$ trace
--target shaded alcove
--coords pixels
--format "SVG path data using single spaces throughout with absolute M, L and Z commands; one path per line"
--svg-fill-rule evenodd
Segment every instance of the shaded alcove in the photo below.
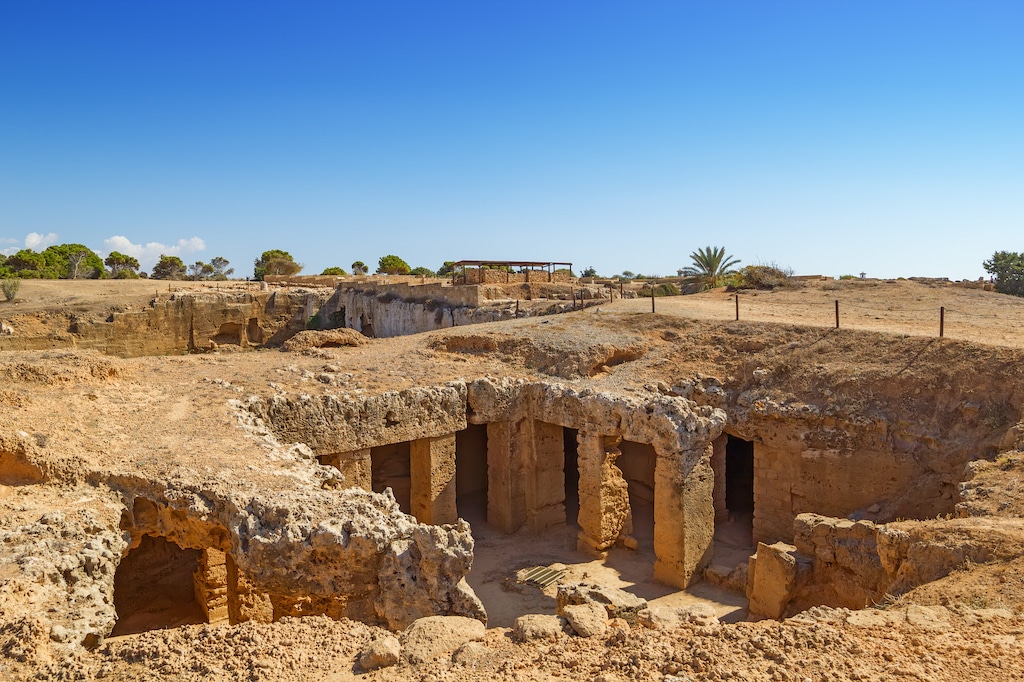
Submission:
M 579 481 L 578 456 L 578 430 L 566 427 L 563 431 L 564 463 L 563 467 L 565 494 L 564 499 L 566 524 L 570 526 L 577 526 L 579 513 Z
M 456 502 L 458 515 L 472 524 L 486 523 L 487 519 L 488 470 L 487 463 L 487 426 L 483 424 L 470 424 L 466 429 L 456 432 Z
M 410 442 L 394 443 L 371 448 L 371 484 L 373 492 L 382 492 L 390 486 L 402 511 L 411 515 L 411 475 Z
M 218 332 L 211 340 L 218 345 L 242 345 L 244 340 L 244 330 L 241 324 L 227 322 L 220 325 Z
M 198 569 L 199 550 L 183 549 L 163 537 L 142 536 L 141 543 L 123 558 L 117 568 L 114 581 L 114 604 L 118 619 L 111 634 L 116 636 L 206 622 L 204 611 L 196 600 L 194 575 Z
M 726 442 L 725 465 L 725 505 L 729 513 L 729 519 L 735 522 L 752 523 L 754 507 L 754 443 L 729 434 Z
M 657 456 L 653 447 L 648 444 L 622 440 L 619 445 L 620 454 L 615 463 L 622 473 L 628 487 L 628 496 L 632 519 L 632 536 L 639 542 L 639 549 L 653 551 L 654 529 L 655 469 Z
M 249 318 L 246 330 L 247 343 L 255 345 L 263 343 L 263 331 L 259 324 L 258 318 Z

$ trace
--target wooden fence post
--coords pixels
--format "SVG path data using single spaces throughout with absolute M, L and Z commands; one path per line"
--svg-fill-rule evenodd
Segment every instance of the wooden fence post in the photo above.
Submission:
M 941 339 L 944 335 L 944 316 L 945 310 L 944 306 L 940 308 L 940 323 L 939 336 Z
M 839 329 L 840 325 L 839 310 L 839 302 L 837 298 L 835 301 L 835 329 Z
M 739 321 L 740 317 L 739 316 L 739 298 L 737 293 L 735 296 L 735 321 Z

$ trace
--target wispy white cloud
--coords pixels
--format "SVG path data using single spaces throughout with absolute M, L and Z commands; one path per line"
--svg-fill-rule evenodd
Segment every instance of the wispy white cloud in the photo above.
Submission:
M 139 262 L 142 269 L 149 270 L 158 260 L 160 255 L 182 256 L 203 251 L 206 247 L 205 241 L 200 238 L 180 239 L 176 244 L 170 245 L 157 242 L 151 242 L 144 244 L 134 244 L 126 236 L 116 235 L 104 240 L 105 255 L 112 251 L 117 251 L 121 253 L 135 257 Z
M 27 234 L 23 241 L 15 238 L 0 237 L 0 245 L 5 244 L 11 244 L 15 246 L 0 249 L 0 253 L 7 256 L 12 255 L 24 248 L 38 251 L 44 249 L 48 246 L 56 243 L 59 237 L 57 233 L 49 233 L 44 235 L 36 232 L 32 232 Z
M 25 248 L 38 251 L 56 243 L 59 238 L 57 233 L 48 233 L 44 235 L 36 232 L 32 232 L 25 236 Z

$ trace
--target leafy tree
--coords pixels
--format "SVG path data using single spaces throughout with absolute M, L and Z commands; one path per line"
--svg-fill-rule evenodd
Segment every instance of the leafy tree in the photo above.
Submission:
M 444 261 L 442 267 L 438 269 L 436 273 L 438 277 L 444 277 L 452 274 L 454 267 L 455 261 Z
M 596 269 L 592 266 L 589 266 L 581 272 L 581 277 L 588 278 L 594 278 L 598 277 Z
M 45 257 L 31 249 L 23 249 L 8 257 L 5 265 L 19 278 L 45 278 L 56 279 L 58 275 L 55 271 L 48 268 Z
M 158 263 L 153 267 L 151 275 L 152 279 L 171 280 L 180 280 L 185 276 L 186 270 L 186 266 L 179 256 L 167 256 L 161 254 Z
M 9 278 L 14 277 L 14 272 L 6 266 L 7 258 L 4 254 L 0 253 L 0 279 Z
M 995 289 L 999 292 L 1020 296 L 1024 296 L 1024 253 L 1020 253 L 1004 251 L 997 251 L 990 260 L 984 261 L 983 266 L 987 272 L 991 273 L 995 278 Z
M 429 277 L 436 277 L 436 273 L 428 268 L 421 266 L 411 269 L 409 274 L 422 276 Z
M 291 254 L 285 251 L 276 249 L 272 249 L 264 252 L 259 259 L 254 260 L 254 278 L 258 280 L 263 280 L 265 275 L 293 275 L 298 273 L 304 267 L 300 264 L 296 263 Z
M 620 276 L 626 279 L 632 279 L 636 276 L 634 272 L 627 270 L 623 270 Z
M 212 265 L 201 261 L 197 261 L 188 267 L 189 276 L 195 281 L 208 278 L 213 275 L 214 269 Z
M 324 269 L 321 274 L 323 276 L 345 276 L 348 274 L 343 268 L 336 266 L 332 266 Z
M 109 271 L 110 276 L 117 279 L 125 279 L 138 278 L 139 261 L 135 258 L 113 250 L 104 261 Z
M 368 274 L 368 266 L 361 261 L 357 260 L 351 264 L 352 273 L 357 276 L 364 275 Z
M 222 257 L 218 256 L 211 259 L 210 264 L 213 271 L 210 277 L 215 280 L 226 280 L 230 275 L 234 273 L 234 268 L 228 268 L 229 261 Z
M 47 269 L 60 278 L 74 279 L 83 278 L 97 278 L 105 274 L 103 261 L 89 248 L 81 244 L 61 244 L 50 246 L 42 252 L 43 257 L 47 264 Z
M 401 275 L 406 275 L 410 273 L 411 269 L 407 262 L 395 255 L 387 255 L 380 258 L 377 271 L 378 274 Z
M 693 264 L 682 269 L 682 275 L 698 283 L 702 290 L 713 289 L 721 284 L 725 276 L 733 272 L 732 267 L 742 262 L 737 259 L 727 256 L 724 247 L 708 247 L 701 248 L 689 255 Z

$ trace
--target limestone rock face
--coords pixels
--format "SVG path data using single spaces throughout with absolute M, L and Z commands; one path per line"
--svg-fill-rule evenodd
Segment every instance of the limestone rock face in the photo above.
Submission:
M 559 586 L 556 596 L 556 602 L 559 613 L 564 615 L 563 610 L 570 605 L 595 604 L 601 606 L 605 611 L 608 618 L 621 618 L 631 625 L 637 624 L 639 612 L 647 607 L 647 601 L 621 589 L 590 583 L 572 583 Z
M 402 636 L 403 644 L 403 654 L 410 663 L 417 664 L 437 659 L 454 651 L 468 642 L 482 639 L 485 633 L 485 625 L 478 620 L 456 616 L 431 616 L 416 620 L 405 631 Z
M 451 382 L 441 386 L 420 387 L 386 393 L 357 400 L 344 396 L 327 395 L 314 397 L 309 395 L 260 397 L 251 395 L 245 407 L 257 418 L 270 427 L 279 440 L 304 443 L 319 453 L 349 452 L 383 444 L 397 443 L 451 434 L 466 428 L 466 385 L 460 382 Z
M 305 328 L 306 321 L 320 306 L 327 295 L 322 291 L 297 289 L 289 292 L 196 292 L 157 296 L 144 309 L 116 312 L 105 318 L 84 319 L 70 313 L 65 332 L 33 336 L 14 333 L 4 337 L 0 350 L 27 350 L 59 347 L 95 349 L 108 354 L 129 357 L 209 351 L 219 347 L 246 347 L 267 344 L 276 345 Z
M 94 648 L 108 635 L 115 622 L 116 615 L 112 599 L 114 576 L 122 552 L 127 544 L 117 526 L 116 497 L 94 490 L 70 490 L 53 504 L 65 506 L 67 511 L 50 511 L 27 525 L 0 531 L 0 565 L 5 567 L 0 576 L 0 654 L 20 660 L 30 660 L 47 656 L 47 650 L 64 655 L 80 647 Z M 79 508 L 85 501 L 90 508 Z
M 454 614 L 487 620 L 482 606 L 464 579 L 472 564 L 473 540 L 467 523 L 441 526 L 422 525 L 400 511 L 392 496 L 352 489 L 324 490 L 305 488 L 270 493 L 228 485 L 189 486 L 122 477 L 112 483 L 131 501 L 129 532 L 134 539 L 148 533 L 164 537 L 184 548 L 218 548 L 228 553 L 251 592 L 268 593 L 276 614 L 303 615 L 318 613 L 384 624 L 393 629 L 402 629 L 418 618 L 436 614 Z

